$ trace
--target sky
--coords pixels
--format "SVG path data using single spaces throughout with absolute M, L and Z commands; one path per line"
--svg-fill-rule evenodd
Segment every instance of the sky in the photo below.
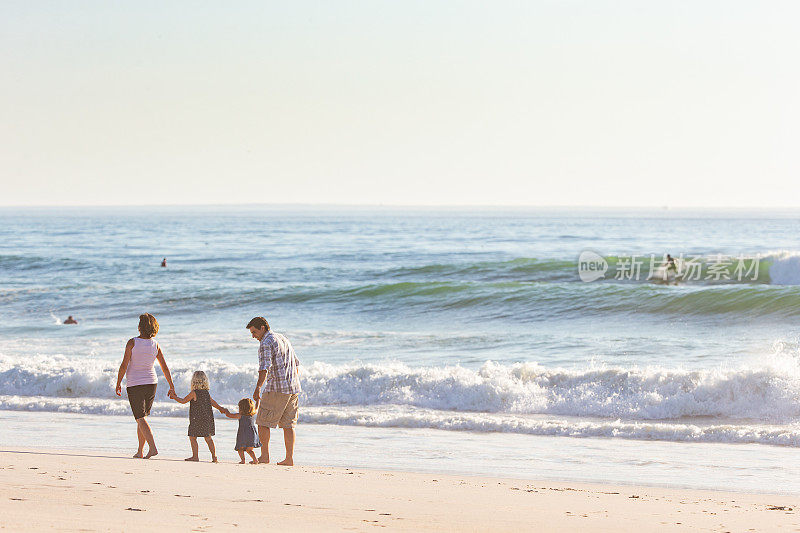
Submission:
M 646 1 L 642 0 L 416 1 L 161 1 L 3 1 L 0 10 L 0 205 L 291 204 L 749 207 L 797 207 L 800 134 L 800 3 L 793 1 Z

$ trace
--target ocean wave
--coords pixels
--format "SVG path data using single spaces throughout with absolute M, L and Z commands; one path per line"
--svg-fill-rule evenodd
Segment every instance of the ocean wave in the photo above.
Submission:
M 169 310 L 178 313 L 193 313 L 200 310 L 237 308 L 245 306 L 298 304 L 350 309 L 356 308 L 361 312 L 396 312 L 399 306 L 407 313 L 423 313 L 447 311 L 463 311 L 482 318 L 512 318 L 519 321 L 547 319 L 563 316 L 583 316 L 597 314 L 643 313 L 674 316 L 737 315 L 747 318 L 766 316 L 785 317 L 800 316 L 800 287 L 792 286 L 730 284 L 674 287 L 655 284 L 544 282 L 447 282 L 437 281 L 405 282 L 342 286 L 296 285 L 257 289 L 228 288 L 224 287 L 203 289 L 192 293 L 153 293 L 148 307 Z M 134 308 L 143 306 L 145 302 L 131 302 L 117 307 Z
M 767 262 L 770 283 L 777 285 L 800 285 L 800 252 L 781 251 L 769 254 L 764 257 Z
M 348 406 L 310 406 L 302 404 L 298 421 L 302 424 L 313 424 L 412 429 L 434 429 L 446 431 L 466 431 L 480 433 L 500 433 L 581 438 L 616 438 L 634 440 L 705 443 L 759 444 L 800 447 L 800 424 L 795 423 L 783 425 L 767 424 L 749 421 L 730 421 L 723 423 L 715 423 L 702 420 L 680 421 L 663 421 L 608 419 L 587 419 L 511 414 L 455 412 L 399 406 L 352 407 Z M 76 398 L 57 398 L 37 396 L 14 396 L 0 395 L 0 410 L 31 411 L 126 416 L 130 415 L 130 409 L 125 399 Z M 157 400 L 151 410 L 151 415 L 182 418 L 187 416 L 188 407 L 173 402 Z M 222 419 L 222 415 L 215 412 L 215 417 Z M 235 405 L 230 401 L 230 407 L 235 410 Z
M 655 367 L 609 367 L 598 365 L 575 369 L 547 368 L 535 363 L 503 364 L 488 362 L 475 369 L 458 366 L 413 367 L 400 363 L 357 363 L 334 365 L 318 362 L 302 367 L 303 406 L 394 406 L 450 412 L 614 418 L 645 421 L 668 420 L 697 417 L 713 419 L 744 419 L 775 423 L 787 423 L 800 419 L 800 368 L 794 354 L 796 348 L 784 349 L 754 365 L 700 370 L 686 370 Z M 0 395 L 21 398 L 29 397 L 50 398 L 59 406 L 66 400 L 116 399 L 113 390 L 118 365 L 92 359 L 25 357 L 0 357 Z M 214 399 L 232 404 L 252 393 L 256 372 L 255 366 L 240 366 L 216 360 L 194 362 L 172 360 L 170 367 L 178 392 L 188 390 L 192 372 L 201 368 L 209 374 Z M 165 394 L 167 386 L 162 379 L 159 386 Z
M 412 410 L 405 412 L 395 412 L 391 410 L 361 409 L 347 409 L 335 410 L 315 408 L 303 408 L 301 418 L 304 423 L 328 424 L 391 428 L 421 428 L 454 431 L 490 432 L 583 438 L 596 437 L 683 442 L 754 443 L 770 445 L 800 446 L 800 425 L 777 425 L 729 423 L 721 424 L 616 420 L 582 420 L 567 418 L 465 413 L 454 413 L 426 410 Z
M 260 269 L 263 254 L 239 254 L 235 257 L 227 256 L 187 257 L 174 260 L 169 269 L 156 271 L 173 275 L 190 275 L 193 279 L 207 275 L 215 279 L 225 279 L 231 274 L 230 281 L 235 281 L 243 276 L 253 276 L 274 281 L 284 280 L 285 286 L 290 286 L 294 279 L 298 287 L 308 287 L 303 283 L 313 271 L 316 279 L 336 280 L 347 274 L 347 279 L 360 280 L 363 287 L 369 286 L 369 281 L 386 287 L 401 286 L 405 281 L 412 284 L 466 282 L 579 282 L 577 250 L 575 257 L 517 257 L 508 259 L 415 264 L 374 269 L 368 263 L 360 268 L 346 267 L 321 268 L 315 264 L 302 267 L 293 262 L 288 266 L 278 266 L 267 273 Z M 695 261 L 704 267 L 702 279 L 686 279 L 687 284 L 716 284 L 723 283 L 800 285 L 800 251 L 780 250 L 748 257 L 743 264 L 742 280 L 732 274 L 739 257 L 710 253 L 687 254 L 685 258 Z M 0 266 L 10 272 L 36 270 L 48 270 L 55 274 L 67 271 L 92 269 L 96 274 L 108 271 L 119 274 L 121 268 L 127 274 L 136 276 L 142 273 L 133 266 L 153 259 L 149 256 L 138 256 L 131 260 L 110 260 L 106 258 L 93 258 L 54 257 L 0 254 Z M 663 256 L 637 253 L 635 257 L 640 267 L 640 274 L 635 281 L 649 283 L 650 274 L 655 274 L 664 262 Z M 728 269 L 732 279 L 705 279 L 705 268 L 721 259 L 732 261 Z M 611 267 L 604 281 L 612 281 L 614 269 L 623 262 L 631 260 L 632 255 L 602 255 Z M 758 269 L 751 269 L 755 257 L 759 258 Z M 329 264 L 336 258 L 328 256 Z
M 64 279 L 60 259 L 52 263 L 60 281 L 50 284 L 0 288 L 0 301 L 26 309 L 44 306 L 49 310 L 63 307 L 65 301 L 80 302 L 80 311 L 86 317 L 120 318 L 132 316 L 133 310 L 146 308 L 168 313 L 182 314 L 270 305 L 314 306 L 339 311 L 394 313 L 401 307 L 405 313 L 420 315 L 435 312 L 455 312 L 479 319 L 499 318 L 526 321 L 597 314 L 644 313 L 667 316 L 704 316 L 725 315 L 789 318 L 800 316 L 800 252 L 777 251 L 762 258 L 756 280 L 689 281 L 678 286 L 667 286 L 646 280 L 649 270 L 647 257 L 638 283 L 609 279 L 586 283 L 579 281 L 576 261 L 563 259 L 517 258 L 511 260 L 434 264 L 374 270 L 332 271 L 320 278 L 312 277 L 305 271 L 299 274 L 290 268 L 271 272 L 267 281 L 243 284 L 242 279 L 248 272 L 243 266 L 232 273 L 205 272 L 204 268 L 219 268 L 215 261 L 211 267 L 189 262 L 180 269 L 170 270 L 171 281 L 145 288 L 132 281 L 127 283 Z M 1 256 L 13 263 L 26 260 L 21 256 Z M 608 256 L 611 267 L 622 260 L 624 256 Z M 42 257 L 30 257 L 32 264 L 41 265 Z
M 435 278 L 442 281 L 546 281 L 552 282 L 579 281 L 577 273 L 577 259 L 539 258 L 522 257 L 509 260 L 432 264 L 392 269 L 380 274 L 390 278 Z M 732 258 L 724 255 L 708 254 L 687 255 L 686 259 L 693 258 L 703 269 L 703 275 L 698 279 L 686 279 L 683 283 L 697 285 L 722 284 L 746 284 L 800 285 L 800 252 L 783 250 L 744 258 L 741 280 L 734 272 L 739 256 Z M 664 258 L 658 255 L 653 256 L 640 254 L 635 256 L 640 265 L 640 277 L 629 281 L 651 282 L 663 265 Z M 732 262 L 727 269 L 731 279 L 705 279 L 706 270 L 710 264 L 726 259 Z M 605 281 L 612 281 L 614 269 L 624 261 L 630 261 L 631 256 L 619 255 L 605 255 L 604 259 L 608 262 L 610 268 Z M 757 256 L 759 261 L 757 270 L 753 262 Z

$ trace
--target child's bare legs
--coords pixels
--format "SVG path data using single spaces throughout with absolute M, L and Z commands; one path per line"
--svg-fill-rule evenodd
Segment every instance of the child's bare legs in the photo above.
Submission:
M 143 457 L 147 459 L 158 454 L 151 428 L 150 427 L 145 417 L 143 417 L 136 420 L 137 422 L 137 435 L 140 440 L 139 456 L 143 450 L 143 445 L 141 441 L 142 436 L 147 443 L 149 448 L 147 455 Z
M 293 466 L 293 454 L 295 439 L 295 428 L 283 428 L 284 434 L 284 438 L 286 451 L 286 455 L 285 459 L 277 464 L 283 466 Z
M 258 464 L 258 460 L 256 456 L 252 447 L 248 447 L 246 450 L 252 459 L 251 464 Z M 244 462 L 244 456 L 242 452 L 240 450 L 240 454 L 242 457 L 242 462 Z
M 189 438 L 192 452 L 192 456 L 184 460 L 186 461 L 199 461 L 198 451 L 198 447 L 197 438 L 191 435 Z
M 238 452 L 240 459 L 240 463 L 238 464 L 244 464 L 246 463 L 245 459 L 244 450 L 239 449 L 239 450 L 236 451 Z
M 215 451 L 215 446 L 212 437 L 208 436 L 204 437 L 207 444 L 212 457 L 212 462 L 217 464 L 218 460 Z

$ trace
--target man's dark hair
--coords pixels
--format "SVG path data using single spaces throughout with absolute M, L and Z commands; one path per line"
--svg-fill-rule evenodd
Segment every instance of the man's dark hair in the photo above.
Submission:
M 247 323 L 246 329 L 253 327 L 260 329 L 263 327 L 268 331 L 271 329 L 267 321 L 264 317 L 254 317 Z

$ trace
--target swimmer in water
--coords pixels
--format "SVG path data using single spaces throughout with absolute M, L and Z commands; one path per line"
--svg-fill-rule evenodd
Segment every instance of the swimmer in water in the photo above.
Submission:
M 667 254 L 665 264 L 666 262 L 666 270 L 668 271 L 670 270 L 677 271 L 677 268 L 676 263 L 674 258 L 672 258 L 670 254 Z
M 64 320 L 63 324 L 78 324 L 77 320 L 75 320 L 71 315 L 69 316 L 68 316 L 66 320 Z
M 166 258 L 163 258 L 162 262 L 161 263 L 161 267 L 167 267 L 167 262 Z

